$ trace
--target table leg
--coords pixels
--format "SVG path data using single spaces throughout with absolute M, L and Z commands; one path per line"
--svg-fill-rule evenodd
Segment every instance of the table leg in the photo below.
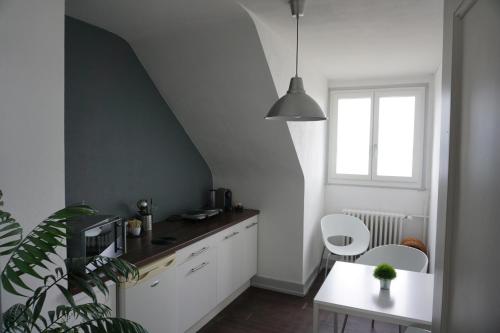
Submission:
M 334 314 L 334 333 L 338 333 L 338 315 L 335 311 Z
M 315 303 L 313 306 L 313 333 L 317 333 L 319 332 L 318 328 L 318 324 L 319 310 L 317 305 Z

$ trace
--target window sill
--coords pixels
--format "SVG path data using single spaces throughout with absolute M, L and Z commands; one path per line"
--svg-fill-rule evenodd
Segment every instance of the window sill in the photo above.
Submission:
M 373 181 L 345 179 L 328 179 L 327 186 L 346 186 L 363 187 L 376 188 L 399 189 L 406 190 L 423 191 L 427 191 L 427 189 L 419 183 L 407 182 L 401 182 L 379 181 Z

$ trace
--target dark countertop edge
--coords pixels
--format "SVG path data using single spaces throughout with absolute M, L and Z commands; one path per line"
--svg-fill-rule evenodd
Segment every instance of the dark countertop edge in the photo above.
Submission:
M 133 264 L 138 268 L 140 268 L 162 258 L 170 255 L 188 246 L 211 236 L 226 229 L 246 220 L 260 214 L 260 210 L 249 209 L 245 209 L 243 213 L 247 213 L 240 216 L 228 223 L 213 229 L 208 232 L 189 239 L 189 240 L 159 252 L 140 260 L 134 261 L 129 262 Z M 124 258 L 126 261 L 126 254 Z

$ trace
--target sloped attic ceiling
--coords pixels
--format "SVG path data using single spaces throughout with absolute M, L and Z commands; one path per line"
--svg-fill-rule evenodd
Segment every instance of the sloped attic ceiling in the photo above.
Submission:
M 267 277 L 302 283 L 302 256 L 304 201 L 304 178 L 287 125 L 282 122 L 266 121 L 264 117 L 269 108 L 278 97 L 255 26 L 246 11 L 233 0 L 142 0 L 68 0 L 66 6 L 68 15 L 106 29 L 122 37 L 129 42 L 159 90 L 211 168 L 215 186 L 231 187 L 235 199 L 248 207 L 261 209 L 259 232 L 259 274 Z

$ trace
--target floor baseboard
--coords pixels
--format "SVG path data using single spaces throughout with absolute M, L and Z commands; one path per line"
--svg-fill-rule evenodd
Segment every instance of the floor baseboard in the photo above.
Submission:
M 286 281 L 270 278 L 259 276 L 254 276 L 251 281 L 251 285 L 255 287 L 297 296 L 305 296 L 309 290 L 312 284 L 315 280 L 318 273 L 319 267 L 316 267 L 309 276 L 304 284 L 293 282 Z

